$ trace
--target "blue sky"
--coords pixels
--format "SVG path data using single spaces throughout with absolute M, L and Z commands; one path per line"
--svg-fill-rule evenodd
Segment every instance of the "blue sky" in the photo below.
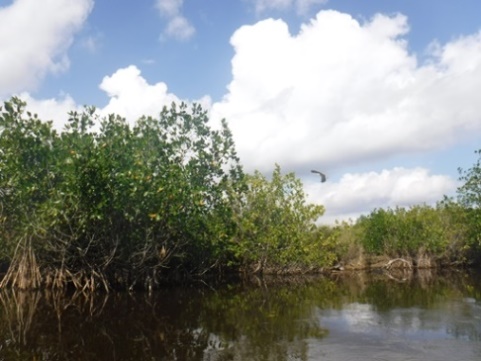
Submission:
M 6 100 L 14 94 L 27 99 L 30 108 L 46 119 L 53 119 L 60 129 L 68 111 L 94 104 L 102 115 L 115 111 L 133 122 L 141 114 L 156 114 L 162 106 L 173 101 L 200 102 L 210 111 L 213 127 L 223 116 L 229 121 L 245 171 L 257 169 L 269 175 L 277 162 L 285 172 L 294 171 L 303 181 L 310 200 L 326 206 L 325 222 L 356 217 L 377 207 L 407 206 L 434 202 L 456 192 L 458 167 L 469 168 L 474 162 L 481 132 L 481 103 L 478 98 L 481 82 L 481 5 L 480 0 L 327 0 L 147 0 L 143 1 L 45 0 L 0 0 L 0 100 Z M 314 168 L 327 172 L 328 182 L 321 184 L 309 171 Z

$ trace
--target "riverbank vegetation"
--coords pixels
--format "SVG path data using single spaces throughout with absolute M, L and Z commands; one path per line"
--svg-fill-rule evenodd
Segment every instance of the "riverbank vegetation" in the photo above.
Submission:
M 376 265 L 414 267 L 479 263 L 481 257 L 480 164 L 460 173 L 464 184 L 459 190 L 459 200 L 444 199 L 435 206 L 417 206 L 409 208 L 377 209 L 355 222 L 326 226 L 318 225 L 324 211 L 323 205 L 307 204 L 301 181 L 292 173 L 283 174 L 278 164 L 269 178 L 259 173 L 245 174 L 236 153 L 232 136 L 224 120 L 216 130 L 211 126 L 206 112 L 198 105 L 175 104 L 162 110 L 157 117 L 142 117 L 133 126 L 114 114 L 100 120 L 93 107 L 70 113 L 68 123 L 62 132 L 55 131 L 51 122 L 45 122 L 26 110 L 26 104 L 14 97 L 0 108 L 0 260 L 4 273 L 0 286 L 24 289 L 73 287 L 86 291 L 102 288 L 152 288 L 166 280 L 200 277 L 208 273 L 298 273 L 347 268 L 364 268 Z

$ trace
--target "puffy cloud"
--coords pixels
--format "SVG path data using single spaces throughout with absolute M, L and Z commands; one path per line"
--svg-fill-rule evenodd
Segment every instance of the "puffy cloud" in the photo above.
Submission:
M 68 118 L 68 113 L 72 111 L 81 111 L 82 109 L 78 106 L 70 95 L 64 94 L 57 98 L 43 99 L 39 100 L 34 98 L 28 93 L 25 92 L 18 95 L 18 97 L 27 102 L 27 110 L 34 114 L 37 114 L 41 120 L 48 121 L 52 121 L 53 127 L 59 132 L 63 130 Z
M 177 103 L 184 102 L 191 105 L 189 100 L 184 100 L 169 92 L 166 84 L 162 82 L 151 85 L 142 77 L 141 72 L 135 65 L 116 70 L 112 75 L 104 77 L 99 86 L 106 94 L 110 101 L 103 107 L 97 107 L 97 114 L 100 119 L 111 114 L 116 114 L 126 118 L 128 122 L 132 124 L 142 116 L 158 116 L 162 110 L 164 106 L 170 107 L 173 102 Z M 74 111 L 81 112 L 84 108 L 78 105 L 69 94 L 61 94 L 58 98 L 44 99 L 37 99 L 25 92 L 18 96 L 27 102 L 27 110 L 38 115 L 40 119 L 47 121 L 51 119 L 56 130 L 61 131 L 67 122 L 69 112 Z M 212 106 L 210 97 L 206 96 L 193 101 L 201 106 L 208 111 Z
M 380 172 L 354 173 L 345 173 L 338 183 L 334 183 L 329 180 L 325 183 L 306 183 L 305 188 L 311 202 L 323 204 L 326 208 L 326 213 L 322 223 L 332 223 L 336 220 L 354 219 L 365 212 L 369 212 L 375 208 L 383 208 L 399 206 L 410 206 L 418 204 L 433 204 L 442 199 L 444 195 L 452 194 L 457 186 L 457 182 L 445 175 L 431 175 L 429 170 L 420 167 L 409 169 L 398 167 Z
M 180 102 L 179 98 L 173 94 L 169 93 L 166 84 L 162 82 L 153 85 L 149 85 L 146 80 L 142 77 L 139 69 L 132 65 L 125 68 L 120 69 L 110 76 L 104 77 L 100 85 L 100 89 L 106 92 L 110 99 L 107 105 L 100 112 L 105 115 L 115 113 L 127 118 L 128 120 L 133 121 L 144 115 L 158 115 L 164 105 L 169 105 L 173 102 Z
M 151 85 L 143 78 L 139 69 L 132 65 L 125 68 L 120 69 L 110 76 L 105 76 L 99 87 L 107 94 L 110 99 L 107 105 L 100 110 L 101 115 L 105 115 L 113 113 L 118 114 L 124 117 L 130 122 L 134 122 L 143 115 L 157 116 L 165 105 L 169 107 L 173 102 L 179 103 L 184 100 L 169 92 L 166 84 L 161 82 Z M 211 101 L 209 97 L 204 97 L 196 101 L 206 109 L 211 108 Z
M 184 102 L 191 105 L 191 101 L 181 99 L 174 94 L 168 92 L 167 84 L 161 82 L 151 85 L 142 77 L 141 72 L 136 66 L 132 65 L 125 68 L 120 68 L 111 75 L 104 77 L 99 86 L 101 90 L 105 92 L 109 99 L 107 104 L 103 107 L 97 107 L 97 115 L 101 118 L 113 113 L 126 118 L 128 122 L 132 124 L 142 116 L 158 116 L 162 110 L 164 106 L 170 107 L 173 102 L 177 103 Z M 68 112 L 73 111 L 82 112 L 83 107 L 79 106 L 69 94 L 61 94 L 58 98 L 44 99 L 38 100 L 25 91 L 18 96 L 27 102 L 27 110 L 33 113 L 37 113 L 41 120 L 52 120 L 56 130 L 62 130 L 68 119 Z M 208 111 L 212 106 L 210 97 L 206 96 L 193 101 Z
M 443 46 L 438 45 L 428 62 L 420 64 L 415 56 L 408 52 L 405 36 L 409 30 L 406 17 L 400 15 L 388 16 L 378 15 L 363 24 L 348 15 L 333 11 L 320 11 L 313 20 L 303 25 L 298 35 L 292 35 L 284 21 L 268 19 L 251 26 L 244 26 L 237 30 L 230 40 L 236 52 L 232 62 L 232 80 L 228 87 L 228 92 L 222 101 L 214 105 L 212 115 L 227 118 L 234 135 L 241 159 L 248 169 L 268 170 L 276 161 L 285 169 L 309 169 L 314 163 L 336 168 L 402 153 L 426 151 L 452 144 L 481 129 L 481 104 L 477 98 L 477 90 L 481 88 L 481 33 L 457 39 Z
M 160 36 L 161 41 L 169 38 L 173 38 L 179 40 L 187 40 L 195 34 L 195 27 L 180 13 L 183 5 L 183 0 L 156 0 L 155 6 L 159 11 L 160 15 L 168 19 L 166 27 Z
M 49 72 L 58 72 L 66 69 L 69 64 L 66 52 L 72 42 L 74 34 L 79 30 L 93 7 L 93 0 L 79 0 L 74 2 L 67 0 L 47 0 L 43 1 L 31 0 L 16 0 L 8 6 L 0 8 L 0 96 L 5 96 L 16 92 L 30 90 Z

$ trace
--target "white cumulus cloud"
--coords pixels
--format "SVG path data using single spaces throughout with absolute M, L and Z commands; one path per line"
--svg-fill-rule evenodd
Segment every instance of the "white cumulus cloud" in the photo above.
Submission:
M 173 94 L 168 92 L 167 85 L 162 82 L 152 85 L 148 84 L 146 80 L 142 77 L 139 69 L 132 65 L 125 68 L 121 68 L 110 76 L 105 76 L 99 87 L 109 96 L 109 103 L 100 111 L 105 115 L 113 113 L 118 114 L 132 121 L 137 119 L 143 115 L 149 115 L 154 116 L 159 114 L 164 105 L 169 105 L 173 102 L 180 102 L 179 98 Z
M 7 96 L 17 92 L 32 90 L 47 73 L 53 73 L 65 70 L 69 65 L 67 51 L 73 40 L 73 36 L 83 25 L 93 6 L 93 0 L 79 0 L 75 1 L 65 0 L 15 0 L 10 5 L 0 8 L 0 97 Z
M 191 103 L 187 100 L 181 99 L 174 94 L 169 92 L 166 84 L 162 82 L 154 84 L 149 84 L 136 66 L 132 65 L 119 69 L 111 75 L 104 77 L 99 87 L 110 97 L 108 104 L 100 110 L 101 115 L 118 114 L 125 118 L 132 123 L 144 115 L 157 117 L 164 106 L 170 107 L 173 102 L 178 103 L 182 102 Z M 206 109 L 211 107 L 211 99 L 207 96 L 195 101 Z
M 478 91 L 481 87 L 481 33 L 460 38 L 444 45 L 439 45 L 428 62 L 421 64 L 414 54 L 409 53 L 405 36 L 409 30 L 406 17 L 400 14 L 391 16 L 378 15 L 363 24 L 349 15 L 334 11 L 321 11 L 295 35 L 291 34 L 285 21 L 269 19 L 238 29 L 230 40 L 236 52 L 232 61 L 232 80 L 222 101 L 214 105 L 212 115 L 227 118 L 234 135 L 241 159 L 248 169 L 269 170 L 276 161 L 285 169 L 306 169 L 319 164 L 329 167 L 340 167 L 387 158 L 392 155 L 420 152 L 441 148 L 461 141 L 474 132 L 481 130 L 481 103 L 478 99 Z
M 99 120 L 111 114 L 115 114 L 125 118 L 130 124 L 134 124 L 140 117 L 145 116 L 157 117 L 165 106 L 169 108 L 172 103 L 180 104 L 182 102 L 189 104 L 195 103 L 201 105 L 206 111 L 212 107 L 210 96 L 206 96 L 192 101 L 180 98 L 169 92 L 166 83 L 160 82 L 150 85 L 142 75 L 140 69 L 135 65 L 119 69 L 112 74 L 104 77 L 99 85 L 100 89 L 105 92 L 109 99 L 106 105 L 97 107 L 97 115 Z M 83 112 L 84 107 L 77 104 L 69 94 L 61 94 L 58 98 L 42 99 L 36 99 L 27 92 L 23 92 L 18 96 L 27 102 L 27 110 L 38 115 L 40 119 L 47 121 L 51 119 L 56 130 L 61 131 L 67 122 L 69 111 Z
M 165 106 L 169 108 L 172 103 L 180 104 L 182 102 L 189 104 L 196 103 L 201 105 L 205 110 L 209 110 L 212 106 L 210 97 L 206 96 L 192 101 L 180 98 L 169 92 L 166 84 L 162 82 L 151 84 L 143 77 L 139 68 L 133 65 L 119 69 L 112 74 L 104 77 L 99 85 L 100 89 L 105 92 L 109 99 L 106 105 L 97 107 L 98 120 L 111 114 L 115 114 L 125 118 L 132 125 L 142 116 L 148 116 L 157 117 Z M 72 111 L 82 112 L 84 107 L 77 104 L 69 94 L 61 94 L 58 98 L 42 99 L 36 99 L 26 92 L 17 95 L 27 103 L 27 110 L 38 115 L 40 119 L 47 121 L 51 120 L 56 130 L 62 131 L 68 119 L 68 113 Z M 99 124 L 95 126 L 97 130 Z
M 59 132 L 61 132 L 66 124 L 69 116 L 68 113 L 74 111 L 82 112 L 82 108 L 78 106 L 72 97 L 66 93 L 57 98 L 41 99 L 37 99 L 33 97 L 28 93 L 25 92 L 18 95 L 18 96 L 27 103 L 27 110 L 33 114 L 37 114 L 39 118 L 44 121 L 51 121 L 54 128 Z

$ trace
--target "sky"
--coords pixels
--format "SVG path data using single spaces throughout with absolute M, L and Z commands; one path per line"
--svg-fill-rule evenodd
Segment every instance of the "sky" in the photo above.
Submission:
M 321 223 L 332 224 L 337 220 L 352 220 L 377 208 L 434 204 L 446 196 L 454 196 L 459 185 L 458 168 L 469 169 L 477 159 L 474 151 L 480 148 L 481 122 L 481 4 L 479 0 L 248 0 L 42 0 L 0 0 L 0 102 L 16 95 L 26 100 L 29 109 L 61 130 L 70 110 L 80 110 L 87 105 L 96 107 L 101 115 L 120 114 L 133 124 L 141 115 L 157 115 L 164 106 L 175 102 L 200 103 L 208 111 L 213 127 L 224 117 L 233 133 L 239 156 L 246 172 L 257 170 L 268 176 L 278 163 L 284 173 L 294 172 L 303 182 L 309 202 L 325 205 L 326 211 Z M 311 168 L 327 174 L 327 181 L 323 184 Z

